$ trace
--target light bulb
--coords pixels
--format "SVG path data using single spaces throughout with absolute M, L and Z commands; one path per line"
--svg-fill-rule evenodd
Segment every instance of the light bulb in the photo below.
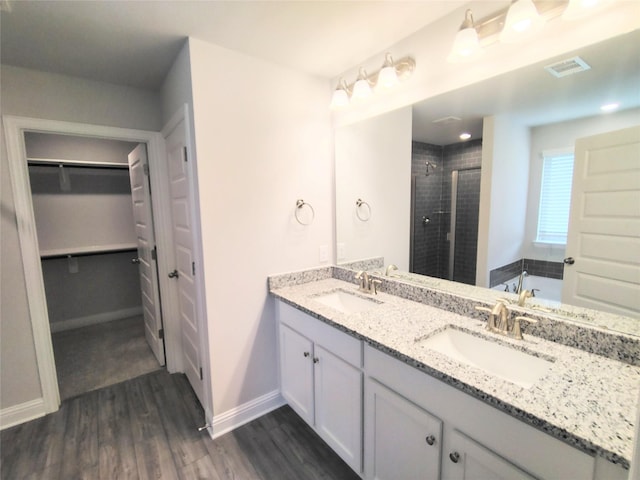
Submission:
M 332 109 L 336 109 L 345 107 L 349 105 L 350 101 L 348 92 L 348 88 L 344 80 L 340 79 L 336 88 L 333 93 L 331 102 L 330 107 Z
M 387 89 L 392 88 L 398 84 L 399 82 L 398 76 L 391 55 L 387 52 L 383 66 L 378 74 L 378 77 L 376 85 L 376 89 Z
M 529 36 L 539 30 L 544 23 L 543 18 L 539 15 L 535 6 L 531 0 L 516 0 L 510 7 L 507 13 L 504 27 L 500 35 L 500 41 L 506 43 L 515 43 Z
M 372 95 L 372 91 L 371 86 L 367 77 L 366 71 L 361 67 L 359 75 L 353 87 L 352 99 L 357 100 L 364 100 Z
M 446 60 L 453 63 L 468 61 L 478 57 L 479 55 L 483 53 L 483 49 L 480 46 L 478 35 L 474 27 L 472 13 L 470 9 L 465 12 L 465 19 L 456 35 L 452 49 Z

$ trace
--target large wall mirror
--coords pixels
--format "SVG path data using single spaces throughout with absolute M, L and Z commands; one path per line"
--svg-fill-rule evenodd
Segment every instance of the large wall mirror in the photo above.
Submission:
M 338 265 L 382 256 L 385 265 L 396 264 L 395 276 L 443 288 L 450 281 L 512 293 L 523 270 L 527 271 L 526 286 L 548 305 L 577 305 L 640 319 L 640 301 L 636 286 L 624 291 L 621 307 L 605 305 L 600 299 L 587 304 L 574 301 L 563 292 L 563 260 L 569 255 L 563 243 L 539 241 L 538 224 L 544 157 L 572 154 L 577 139 L 640 125 L 640 58 L 637 53 L 640 31 L 636 31 L 533 65 L 366 120 L 336 129 L 336 248 Z M 629 241 L 630 259 L 624 261 L 636 283 L 640 283 L 640 215 L 637 211 Z M 601 111 L 601 105 L 617 101 L 619 109 L 606 113 Z M 640 167 L 634 164 L 629 173 L 640 179 Z M 544 68 L 555 64 L 556 76 Z M 466 141 L 458 138 L 463 131 L 471 136 Z M 632 203 L 639 199 L 637 192 L 628 197 Z

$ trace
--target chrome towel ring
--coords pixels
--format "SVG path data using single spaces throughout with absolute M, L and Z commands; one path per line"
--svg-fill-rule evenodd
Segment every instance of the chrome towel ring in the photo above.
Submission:
M 315 212 L 313 208 L 310 204 L 306 202 L 302 199 L 298 199 L 296 202 L 295 217 L 298 223 L 302 225 L 306 226 L 310 225 L 313 221 L 315 217 Z M 300 214 L 301 210 L 306 206 L 310 210 L 311 214 L 311 218 L 306 222 L 300 219 Z
M 364 222 L 368 221 L 371 217 L 371 213 L 372 213 L 370 205 L 365 201 L 359 198 L 358 198 L 356 202 L 356 215 L 358 219 Z

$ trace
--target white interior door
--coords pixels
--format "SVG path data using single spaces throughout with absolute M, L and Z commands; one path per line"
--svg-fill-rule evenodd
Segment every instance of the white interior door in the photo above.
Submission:
M 138 250 L 138 261 L 140 279 L 143 313 L 145 325 L 145 336 L 154 354 L 161 365 L 165 365 L 165 359 L 162 320 L 160 305 L 154 233 L 150 190 L 148 178 L 148 165 L 146 149 L 146 145 L 140 144 L 127 156 L 130 169 L 130 179 L 132 195 L 133 211 Z
M 204 397 L 203 376 L 200 349 L 200 337 L 198 317 L 198 310 L 194 242 L 193 207 L 190 200 L 190 185 L 189 181 L 186 148 L 186 133 L 183 119 L 165 139 L 168 163 L 174 248 L 175 269 L 170 275 L 176 282 L 180 324 L 184 371 L 202 405 L 206 405 Z
M 634 317 L 640 317 L 640 126 L 576 140 L 571 207 L 564 274 L 562 302 Z

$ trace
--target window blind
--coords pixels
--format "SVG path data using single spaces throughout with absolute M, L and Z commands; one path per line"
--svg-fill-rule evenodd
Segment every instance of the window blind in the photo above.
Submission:
M 540 200 L 538 222 L 537 237 L 536 241 L 541 243 L 566 244 L 569 218 L 574 158 L 573 153 L 562 153 L 560 154 L 545 155 L 543 159 L 543 168 Z

